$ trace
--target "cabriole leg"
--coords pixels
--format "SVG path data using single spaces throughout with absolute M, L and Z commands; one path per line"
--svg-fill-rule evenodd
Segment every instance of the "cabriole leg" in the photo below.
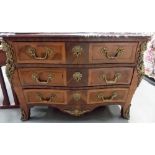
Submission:
M 121 111 L 121 116 L 126 119 L 130 119 L 130 110 L 131 104 L 126 105 L 122 106 Z
M 21 108 L 21 119 L 22 121 L 26 121 L 30 119 L 30 108 L 26 107 L 28 108 Z

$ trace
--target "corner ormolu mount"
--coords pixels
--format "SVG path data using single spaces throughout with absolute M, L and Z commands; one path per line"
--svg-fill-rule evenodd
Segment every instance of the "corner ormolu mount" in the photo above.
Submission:
M 6 74 L 10 82 L 12 80 L 12 76 L 14 72 L 15 68 L 13 57 L 14 52 L 13 51 L 12 46 L 10 45 L 2 39 L 0 39 L 0 50 L 4 51 L 6 54 Z
M 137 87 L 139 85 L 141 81 L 144 74 L 144 66 L 143 57 L 145 50 L 146 52 L 147 46 L 147 42 L 143 42 L 139 45 L 138 56 L 137 68 L 138 76 L 138 80 Z

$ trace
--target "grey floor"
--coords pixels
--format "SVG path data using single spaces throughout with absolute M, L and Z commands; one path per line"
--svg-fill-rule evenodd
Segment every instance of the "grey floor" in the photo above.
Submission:
M 71 123 L 75 122 L 79 123 L 88 122 L 110 122 L 128 122 L 127 120 L 120 118 L 120 108 L 117 106 L 110 106 L 108 107 L 102 107 L 97 109 L 90 113 L 84 115 L 80 117 L 76 117 L 63 113 L 56 109 L 45 107 L 33 107 L 31 110 L 31 119 L 28 121 L 23 122 L 25 123 L 32 123 L 36 122 L 40 123 L 42 122 L 46 123 L 50 122 L 57 123 Z M 0 122 L 21 122 L 20 119 L 20 110 L 18 109 L 13 109 L 9 110 L 1 110 L 0 115 Z
M 132 100 L 132 104 L 130 114 L 130 120 L 126 120 L 120 117 L 120 107 L 116 105 L 112 106 L 101 107 L 91 112 L 80 117 L 74 117 L 67 114 L 63 113 L 56 109 L 45 107 L 33 107 L 31 110 L 31 120 L 27 121 L 23 123 L 32 123 L 36 122 L 41 123 L 45 123 L 49 122 L 58 123 L 62 122 L 67 123 L 77 122 L 78 123 L 87 123 L 85 122 L 92 123 L 98 123 L 96 122 L 103 123 L 120 123 L 147 122 L 155 122 L 155 98 L 154 100 L 155 87 L 144 80 L 143 79 L 140 85 L 137 89 L 134 95 Z M 20 117 L 20 110 L 18 109 L 1 109 L 0 112 L 0 122 L 16 123 L 21 122 Z M 1 99 L 2 101 L 2 96 Z

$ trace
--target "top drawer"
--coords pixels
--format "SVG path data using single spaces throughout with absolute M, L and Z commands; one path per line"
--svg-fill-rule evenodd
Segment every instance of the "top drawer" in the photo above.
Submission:
M 135 61 L 135 57 L 137 49 L 137 45 L 139 45 L 135 42 L 125 42 L 127 43 L 121 42 L 108 43 L 104 42 L 106 43 L 91 43 L 89 47 L 89 62 L 92 63 L 134 63 Z
M 59 63 L 60 64 L 64 64 L 66 60 L 65 51 L 65 45 L 64 43 L 54 42 L 16 42 L 15 41 L 14 46 L 16 53 L 17 64 L 18 63 L 51 63 L 55 64 Z
M 17 63 L 36 63 L 59 64 L 86 64 L 113 63 L 134 63 L 138 44 L 137 42 L 109 42 L 95 43 L 71 42 L 19 42 L 14 42 L 13 45 L 15 50 Z

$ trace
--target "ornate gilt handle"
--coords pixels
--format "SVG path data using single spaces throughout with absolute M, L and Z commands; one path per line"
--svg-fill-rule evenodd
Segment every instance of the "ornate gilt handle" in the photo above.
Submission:
M 107 100 L 112 100 L 118 96 L 116 92 L 113 92 L 111 96 L 103 96 L 105 95 L 101 93 L 97 94 L 97 98 L 100 100 L 104 101 Z
M 43 97 L 42 94 L 38 93 L 37 92 L 37 96 L 41 102 L 48 102 L 46 103 L 50 102 L 48 103 L 55 102 L 56 95 L 55 94 L 51 94 L 50 97 Z
M 121 75 L 120 73 L 116 73 L 114 76 L 114 79 L 112 80 L 107 80 L 107 78 L 105 74 L 102 74 L 101 76 L 101 80 L 103 80 L 107 83 L 105 84 L 116 84 L 119 79 L 120 79 Z
M 106 48 L 102 48 L 100 52 L 101 52 L 102 56 L 103 55 L 108 59 L 115 59 L 119 56 L 124 53 L 124 49 L 122 48 L 118 48 L 116 51 L 114 56 L 108 54 L 108 50 Z
M 54 54 L 55 54 L 53 50 L 51 49 L 46 47 L 45 49 L 45 53 L 43 57 L 42 57 L 37 56 L 36 52 L 37 53 L 35 48 L 31 47 L 28 47 L 27 52 L 30 57 L 36 60 L 45 60 L 49 58 L 47 57 L 49 57 L 53 58 Z
M 54 74 L 48 74 L 48 77 L 46 81 L 42 81 L 39 79 L 39 75 L 37 73 L 33 73 L 32 75 L 32 79 L 38 84 L 47 84 L 45 85 L 49 84 L 53 79 L 54 81 Z

